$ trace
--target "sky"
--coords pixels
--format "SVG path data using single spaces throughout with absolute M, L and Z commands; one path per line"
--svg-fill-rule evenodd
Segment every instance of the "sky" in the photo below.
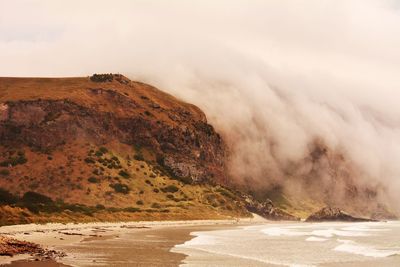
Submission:
M 333 150 L 339 151 L 364 172 L 358 179 L 364 183 L 374 185 L 381 183 L 387 187 L 387 195 L 395 202 L 399 200 L 400 178 L 400 11 L 398 0 L 235 0 L 203 1 L 163 0 L 102 1 L 0 0 L 0 76 L 85 76 L 95 73 L 121 73 L 132 79 L 148 82 L 186 101 L 196 104 L 204 110 L 209 120 L 227 139 L 233 155 L 230 163 L 232 175 L 239 179 L 248 176 L 258 181 L 284 180 L 284 169 L 294 162 L 300 162 L 309 152 L 311 143 L 317 139 L 322 140 Z

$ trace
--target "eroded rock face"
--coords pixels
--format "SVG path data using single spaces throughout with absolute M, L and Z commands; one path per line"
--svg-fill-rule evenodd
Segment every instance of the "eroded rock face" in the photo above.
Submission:
M 176 108 L 173 103 L 166 108 L 157 103 L 157 96 L 151 98 L 144 96 L 129 97 L 115 90 L 96 87 L 81 90 L 81 94 L 91 100 L 90 104 L 83 104 L 68 98 L 60 99 L 43 99 L 10 101 L 0 105 L 0 139 L 4 145 L 13 147 L 23 145 L 42 151 L 49 151 L 77 139 L 100 145 L 116 140 L 125 144 L 138 145 L 152 151 L 175 176 L 191 180 L 197 183 L 214 181 L 223 182 L 227 180 L 224 162 L 226 155 L 226 147 L 218 133 L 207 122 L 204 115 L 194 116 L 192 111 L 177 102 Z M 140 104 L 137 98 L 142 101 Z
M 0 121 L 3 121 L 7 119 L 8 117 L 8 105 L 3 103 L 0 103 Z
M 270 220 L 277 220 L 296 221 L 300 220 L 300 219 L 274 206 L 271 200 L 267 199 L 266 201 L 260 202 L 256 200 L 252 197 L 248 195 L 244 195 L 242 196 L 243 198 L 245 203 L 246 209 L 263 217 Z
M 334 221 L 355 222 L 373 221 L 375 220 L 354 217 L 346 213 L 338 208 L 329 207 L 325 207 L 310 216 L 305 220 L 308 222 L 315 222 Z

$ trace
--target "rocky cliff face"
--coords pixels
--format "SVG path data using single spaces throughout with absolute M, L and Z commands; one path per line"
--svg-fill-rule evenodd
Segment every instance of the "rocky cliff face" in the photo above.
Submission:
M 58 221 L 89 221 L 189 219 L 223 218 L 250 215 L 236 193 L 217 185 L 227 183 L 225 161 L 227 154 L 226 146 L 220 136 L 208 122 L 203 112 L 195 106 L 181 101 L 148 85 L 131 81 L 121 75 L 106 74 L 83 78 L 0 78 L 0 224 Z
M 253 213 L 255 213 L 267 219 L 272 220 L 298 221 L 301 219 L 292 215 L 277 207 L 273 204 L 271 200 L 267 199 L 266 200 L 261 202 L 254 199 L 252 196 L 248 195 L 241 195 L 244 200 L 245 205 L 246 209 Z
M 146 148 L 158 161 L 176 177 L 197 183 L 214 181 L 221 182 L 226 180 L 224 161 L 226 148 L 221 138 L 207 122 L 205 115 L 196 107 L 179 101 L 171 96 L 163 93 L 152 87 L 139 83 L 132 82 L 120 75 L 110 75 L 107 80 L 103 79 L 68 79 L 64 80 L 48 79 L 27 80 L 21 79 L 2 79 L 1 86 L 2 95 L 0 99 L 0 138 L 3 146 L 14 147 L 26 146 L 39 151 L 50 151 L 77 140 L 84 140 L 100 145 L 117 140 L 122 143 Z M 25 95 L 20 99 L 9 98 L 7 94 L 16 89 Z

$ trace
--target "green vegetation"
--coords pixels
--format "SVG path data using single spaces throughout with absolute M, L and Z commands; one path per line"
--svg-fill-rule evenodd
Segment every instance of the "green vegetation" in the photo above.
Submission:
M 89 164 L 94 164 L 95 162 L 95 160 L 93 158 L 89 157 L 88 157 L 84 159 L 85 162 Z
M 90 76 L 90 80 L 93 82 L 112 82 L 114 78 L 114 75 L 110 73 L 111 74 L 92 74 L 94 75 Z
M 179 189 L 177 186 L 173 185 L 169 185 L 169 186 L 162 188 L 161 191 L 165 193 L 174 193 L 180 190 Z
M 144 158 L 142 154 L 140 153 L 138 153 L 133 156 L 135 160 L 140 161 L 144 161 Z
M 130 190 L 130 189 L 126 184 L 116 183 L 114 184 L 110 184 L 109 186 L 114 189 L 115 192 L 124 194 L 128 194 Z
M 93 177 L 90 177 L 88 178 L 88 182 L 93 183 L 98 183 L 101 181 L 97 178 L 92 176 Z
M 7 205 L 14 204 L 18 202 L 19 200 L 20 199 L 16 196 L 15 196 L 8 191 L 4 189 L 0 188 L 0 204 Z
M 1 169 L 0 171 L 0 175 L 3 176 L 8 176 L 10 173 L 10 171 L 6 169 Z
M 108 149 L 105 147 L 101 147 L 100 146 L 99 151 L 104 154 L 108 153 Z
M 93 216 L 93 213 L 104 210 L 106 210 L 105 205 L 98 204 L 94 207 L 88 206 L 81 204 L 70 204 L 66 203 L 61 199 L 57 199 L 57 201 L 54 201 L 49 197 L 39 193 L 35 192 L 26 192 L 21 199 L 4 189 L 0 188 L 0 205 L 10 205 L 19 207 L 26 208 L 33 213 L 38 214 L 39 212 L 50 213 L 59 213 L 68 210 L 73 212 L 80 213 L 90 216 Z M 128 212 L 135 212 L 140 211 L 140 209 L 131 207 L 133 208 L 107 208 L 108 211 L 115 212 L 125 211 Z
M 11 166 L 22 165 L 26 163 L 27 162 L 27 158 L 26 158 L 24 153 L 23 151 L 19 151 L 16 156 L 10 156 L 8 159 L 1 162 L 0 161 L 0 166 L 5 167 Z
M 151 208 L 158 209 L 162 208 L 160 207 L 162 206 L 158 203 L 153 203 L 151 206 Z
M 96 209 L 100 210 L 104 210 L 105 208 L 105 206 L 101 204 L 97 204 L 96 207 Z
M 222 187 L 221 187 L 216 190 L 216 191 L 220 193 L 220 194 L 224 196 L 232 199 L 236 199 L 236 197 L 233 193 L 226 189 Z
M 128 208 L 124 208 L 123 211 L 128 212 L 139 212 L 140 210 L 140 208 L 134 207 L 126 207 Z
M 35 192 L 29 191 L 24 194 L 21 200 L 25 203 L 36 204 L 46 204 L 53 203 L 53 200 L 50 198 L 42 194 Z
M 125 170 L 120 170 L 118 174 L 122 177 L 128 179 L 132 176 Z

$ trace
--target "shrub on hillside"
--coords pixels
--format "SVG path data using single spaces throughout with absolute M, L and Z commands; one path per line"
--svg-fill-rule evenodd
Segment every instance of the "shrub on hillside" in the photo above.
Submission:
M 27 192 L 23 195 L 22 200 L 24 203 L 37 204 L 48 204 L 53 203 L 53 200 L 49 197 L 39 193 L 31 191 Z
M 94 177 L 89 177 L 88 180 L 88 182 L 93 183 L 99 183 L 100 181 L 98 178 Z
M 160 207 L 162 206 L 158 203 L 153 203 L 151 206 L 151 208 L 158 209 L 162 208 Z
M 144 158 L 142 154 L 140 153 L 138 153 L 134 155 L 134 159 L 138 161 L 144 161 Z
M 224 196 L 232 199 L 236 199 L 235 195 L 231 192 L 226 189 L 221 187 L 220 189 L 219 187 L 216 191 L 220 193 L 220 194 Z
M 94 82 L 112 82 L 114 78 L 114 75 L 110 73 L 111 74 L 92 74 L 94 75 L 90 76 L 90 80 Z
M 17 203 L 19 199 L 18 197 L 12 194 L 8 191 L 2 188 L 0 188 L 0 204 L 3 204 L 8 205 Z
M 101 153 L 106 154 L 108 151 L 109 150 L 105 147 L 100 147 L 99 150 Z
M 89 157 L 85 158 L 84 161 L 88 164 L 94 164 L 95 162 L 95 160 L 93 158 Z
M 169 186 L 162 188 L 161 191 L 165 193 L 174 193 L 180 190 L 179 189 L 177 186 L 173 185 L 169 185 Z
M 5 167 L 11 166 L 22 165 L 26 163 L 27 162 L 27 158 L 26 158 L 24 153 L 22 152 L 20 152 L 16 155 L 18 156 L 11 157 L 8 159 L 1 162 L 0 161 L 0 166 Z
M 8 176 L 10 173 L 10 171 L 6 169 L 2 169 L 1 171 L 0 169 L 0 175 L 3 176 Z
M 139 212 L 140 210 L 140 208 L 134 207 L 126 207 L 128 208 L 124 208 L 123 211 L 128 212 Z
M 125 170 L 120 170 L 118 174 L 122 177 L 127 179 L 131 177 L 131 175 Z
M 96 207 L 97 210 L 104 210 L 105 208 L 105 206 L 101 204 L 97 204 Z
M 114 189 L 115 192 L 124 194 L 128 194 L 130 190 L 130 188 L 125 184 L 120 183 L 116 183 L 114 184 L 110 184 L 109 186 Z

